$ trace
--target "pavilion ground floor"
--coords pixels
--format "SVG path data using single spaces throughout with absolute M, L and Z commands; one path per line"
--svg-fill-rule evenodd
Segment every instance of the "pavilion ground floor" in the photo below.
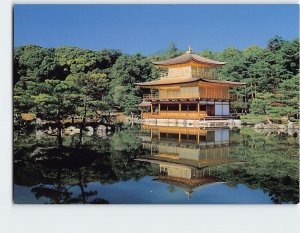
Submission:
M 210 118 L 227 119 L 232 118 L 230 115 L 230 101 L 213 101 L 202 100 L 198 101 L 154 101 L 148 102 L 143 104 L 142 119 L 148 118 L 161 119 L 190 119 L 197 120 L 201 119 Z
M 154 101 L 143 103 L 143 108 L 141 116 L 143 124 L 152 125 L 170 126 L 189 127 L 229 127 L 233 126 L 240 125 L 240 122 L 237 117 L 230 115 L 230 101 L 226 101 L 218 100 L 220 101 L 208 100 L 198 100 L 193 101 Z

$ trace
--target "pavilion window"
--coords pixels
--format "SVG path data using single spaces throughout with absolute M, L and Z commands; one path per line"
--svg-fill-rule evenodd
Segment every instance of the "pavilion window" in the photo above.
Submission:
M 195 141 L 196 139 L 196 135 L 182 134 L 181 137 L 183 140 L 188 140 Z
M 176 141 L 179 137 L 179 134 L 173 133 L 164 133 L 164 138 L 172 139 L 176 139 Z
M 188 140 L 193 140 L 194 142 L 197 138 L 196 137 L 196 135 L 189 135 L 188 138 Z
M 167 105 L 163 104 L 161 104 L 160 107 L 160 111 L 167 111 Z
M 197 104 L 181 104 L 181 111 L 197 111 Z
M 161 131 L 160 136 L 162 138 L 167 138 L 167 133 L 162 133 Z
M 169 133 L 168 136 L 168 138 L 173 139 L 178 139 L 179 138 L 179 134 L 171 133 Z
M 200 111 L 206 111 L 206 105 L 200 105 Z
M 188 109 L 188 105 L 186 104 L 181 104 L 181 111 L 187 111 Z
M 206 142 L 206 135 L 200 135 L 199 138 L 200 142 Z
M 195 104 L 190 104 L 189 107 L 189 111 L 196 111 L 197 109 L 197 105 Z
M 167 111 L 168 110 L 169 111 L 179 111 L 179 105 L 177 104 L 172 104 L 168 105 Z
M 181 134 L 181 139 L 186 140 L 188 139 L 188 135 L 186 134 Z

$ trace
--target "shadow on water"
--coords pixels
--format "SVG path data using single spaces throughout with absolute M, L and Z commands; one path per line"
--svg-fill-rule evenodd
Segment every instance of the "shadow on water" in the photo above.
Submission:
M 148 176 L 156 189 L 163 187 L 167 190 L 165 199 L 180 189 L 189 199 L 214 185 L 224 184 L 227 188 L 231 189 L 241 184 L 247 187 L 247 195 L 251 196 L 253 190 L 260 190 L 267 195 L 272 203 L 298 203 L 299 197 L 299 188 L 298 151 L 297 138 L 291 137 L 284 133 L 256 132 L 252 129 L 230 130 L 226 129 L 210 130 L 186 128 L 142 126 L 142 129 L 129 129 L 100 137 L 96 135 L 79 137 L 78 135 L 64 136 L 62 140 L 62 145 L 57 146 L 55 137 L 44 135 L 38 138 L 35 133 L 24 135 L 19 135 L 14 144 L 14 203 L 93 204 L 126 203 L 125 196 L 131 197 L 130 203 L 135 203 L 133 192 L 130 185 L 131 180 L 140 188 L 145 185 L 143 180 Z M 115 193 L 107 194 L 108 190 L 113 187 L 121 188 L 122 184 L 126 187 L 123 201 L 121 194 L 116 201 L 113 197 Z M 215 203 L 222 203 L 222 200 L 215 200 Z M 151 200 L 143 200 L 143 204 Z

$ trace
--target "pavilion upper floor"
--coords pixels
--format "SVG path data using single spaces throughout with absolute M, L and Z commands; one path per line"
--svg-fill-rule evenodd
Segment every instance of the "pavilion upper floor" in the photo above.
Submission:
M 164 71 L 159 79 L 141 83 L 136 83 L 136 85 L 144 89 L 144 100 L 166 100 L 173 99 L 196 98 L 230 100 L 232 97 L 229 92 L 230 87 L 242 86 L 246 84 L 244 83 L 217 80 L 212 69 L 225 65 L 226 63 L 205 58 L 193 53 L 190 47 L 186 53 L 174 58 L 168 60 L 155 62 L 154 63 L 157 67 L 164 69 Z
M 189 65 L 178 65 L 170 67 L 167 69 L 162 70 L 160 74 L 160 78 L 170 78 L 187 77 L 191 77 L 189 78 L 196 77 L 200 77 L 210 79 L 216 79 L 218 75 L 214 71 L 213 67 L 206 65 L 202 65 L 200 66 L 192 63 Z
M 202 99 L 225 100 L 231 100 L 236 99 L 236 96 L 230 93 L 230 86 L 221 84 L 201 83 L 195 83 L 193 84 L 169 85 L 165 85 L 153 87 L 146 88 L 143 92 L 143 100 L 146 101 L 157 100 L 192 99 Z

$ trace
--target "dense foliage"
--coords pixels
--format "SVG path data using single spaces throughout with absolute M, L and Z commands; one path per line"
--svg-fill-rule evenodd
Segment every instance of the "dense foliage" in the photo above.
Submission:
M 228 48 L 221 52 L 214 52 L 207 50 L 200 52 L 199 55 L 213 59 L 228 62 L 222 68 L 216 71 L 220 79 L 247 83 L 246 89 L 242 88 L 233 90 L 239 97 L 238 101 L 233 103 L 232 107 L 239 111 L 243 108 L 248 112 L 255 114 L 268 115 L 272 117 L 285 116 L 298 114 L 299 64 L 299 38 L 289 41 L 285 40 L 278 36 L 275 36 L 267 42 L 267 48 L 260 48 L 256 46 L 249 47 L 241 51 L 235 48 Z
M 251 128 L 244 127 L 239 131 L 230 133 L 232 134 L 230 139 L 231 145 L 230 155 L 241 161 L 245 161 L 244 166 L 236 165 L 225 165 L 217 168 L 217 173 L 220 178 L 225 179 L 228 185 L 235 186 L 241 183 L 245 184 L 252 189 L 261 189 L 269 195 L 273 203 L 299 203 L 299 173 L 298 140 L 296 137 L 291 137 L 284 133 L 273 132 L 268 130 L 258 133 Z
M 160 71 L 153 66 L 153 61 L 168 59 L 179 56 L 182 52 L 172 43 L 167 49 L 147 57 L 140 54 L 128 55 L 118 50 L 104 49 L 100 51 L 93 51 L 74 47 L 44 48 L 39 46 L 29 45 L 15 48 L 13 60 L 14 68 L 14 111 L 16 115 L 23 113 L 34 113 L 38 118 L 58 121 L 58 120 L 67 116 L 77 116 L 84 119 L 88 116 L 97 117 L 102 112 L 111 111 L 123 112 L 127 115 L 138 113 L 137 104 L 141 101 L 142 93 L 140 89 L 136 87 L 134 83 L 147 81 L 158 78 Z M 297 115 L 298 111 L 299 61 L 299 39 L 288 41 L 276 36 L 269 40 L 266 48 L 261 48 L 254 46 L 241 50 L 234 48 L 228 48 L 221 52 L 214 52 L 207 50 L 201 51 L 199 55 L 213 59 L 228 62 L 225 66 L 215 71 L 221 80 L 247 82 L 247 88 L 238 88 L 232 91 L 240 98 L 231 105 L 235 112 L 247 112 L 274 117 Z

